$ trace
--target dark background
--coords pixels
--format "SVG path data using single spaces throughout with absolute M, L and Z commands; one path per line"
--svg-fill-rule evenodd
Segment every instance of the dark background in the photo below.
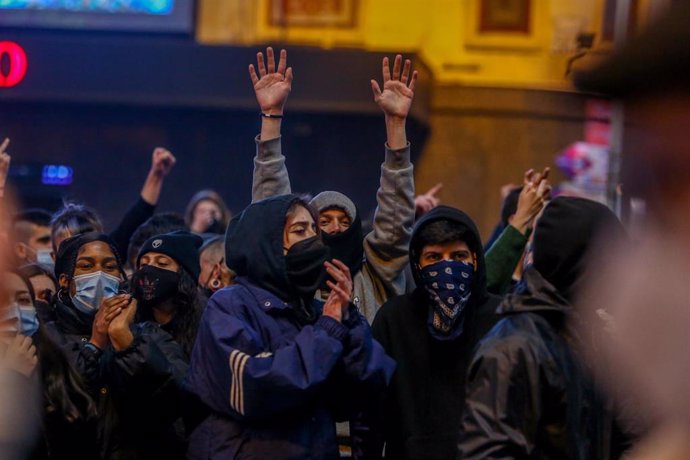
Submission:
M 65 196 L 95 207 L 111 229 L 138 195 L 149 168 L 152 150 L 157 146 L 167 147 L 179 161 L 164 187 L 159 209 L 182 212 L 193 192 L 207 187 L 218 191 L 236 213 L 250 202 L 255 135 L 260 131 L 260 117 L 246 69 L 259 49 L 198 45 L 190 37 L 0 30 L 0 40 L 13 40 L 25 48 L 30 66 L 24 81 L 14 88 L 0 88 L 0 137 L 11 137 L 12 168 L 9 183 L 16 185 L 24 205 L 55 209 Z M 329 188 L 347 193 L 365 213 L 374 207 L 385 138 L 384 118 L 372 98 L 369 79 L 380 79 L 380 59 L 387 53 L 290 47 L 288 63 L 294 67 L 295 79 L 283 123 L 283 143 L 294 191 L 315 193 Z M 412 119 L 408 121 L 408 137 L 414 142 L 413 153 L 420 152 L 428 133 L 425 121 L 428 93 L 423 86 L 417 92 Z M 71 187 L 40 186 L 41 164 L 66 164 L 74 168 L 74 183 Z

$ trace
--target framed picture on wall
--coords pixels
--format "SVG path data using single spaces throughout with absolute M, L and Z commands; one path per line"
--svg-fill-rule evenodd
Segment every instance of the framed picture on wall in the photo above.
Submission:
M 331 27 L 354 28 L 356 24 L 357 0 L 270 0 L 269 19 L 270 25 L 277 27 Z
M 489 33 L 496 32 L 529 34 L 531 25 L 530 21 L 531 9 L 531 0 L 481 0 L 479 5 L 480 9 L 479 28 L 479 33 Z
M 465 45 L 470 48 L 517 49 L 538 49 L 544 46 L 543 26 L 545 18 L 544 8 L 546 2 L 539 0 L 467 0 L 468 5 L 466 26 Z

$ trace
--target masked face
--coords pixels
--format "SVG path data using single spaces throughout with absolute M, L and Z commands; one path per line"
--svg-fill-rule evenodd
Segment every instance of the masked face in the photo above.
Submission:
M 76 276 L 72 280 L 74 284 L 74 293 L 71 297 L 72 303 L 79 311 L 89 314 L 95 314 L 103 300 L 110 298 L 117 295 L 121 280 L 117 277 L 98 270 L 97 272 Z
M 431 308 L 429 309 L 428 324 L 429 332 L 436 338 L 440 340 L 449 340 L 459 337 L 463 331 L 464 313 L 471 296 L 474 267 L 471 263 L 464 262 L 444 260 L 424 266 L 421 270 L 422 287 L 427 292 Z
M 16 302 L 12 302 L 4 307 L 0 307 L 0 335 L 8 335 L 12 336 L 20 331 L 21 326 L 20 321 L 20 311 L 19 306 Z
M 288 277 L 296 293 L 301 297 L 312 297 L 324 280 L 326 275 L 324 263 L 329 258 L 330 252 L 328 248 L 324 245 L 319 236 L 314 236 L 293 245 L 288 251 L 285 257 Z
M 36 262 L 40 264 L 50 268 L 54 267 L 54 261 L 52 255 L 52 249 L 39 249 L 36 253 Z
M 132 288 L 135 299 L 144 307 L 154 307 L 174 297 L 178 292 L 178 287 L 180 280 L 180 275 L 178 272 L 159 268 L 152 265 L 144 265 L 132 276 Z
M 36 310 L 34 306 L 26 307 L 28 306 L 17 306 L 19 315 L 19 325 L 20 333 L 25 336 L 33 336 L 39 328 L 39 322 Z
M 35 311 L 33 301 L 29 287 L 23 278 L 14 273 L 3 273 L 3 277 L 6 284 L 6 288 L 8 296 L 7 301 L 8 305 L 2 310 L 0 321 L 2 322 L 2 329 L 3 333 L 12 334 L 21 333 L 25 335 L 30 335 L 34 333 L 38 326 L 37 322 L 30 318 L 35 315 Z

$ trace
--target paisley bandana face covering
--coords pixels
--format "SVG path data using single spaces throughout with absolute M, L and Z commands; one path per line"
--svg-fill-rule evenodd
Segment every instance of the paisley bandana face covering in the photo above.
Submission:
M 471 263 L 444 260 L 420 269 L 423 283 L 423 287 L 427 293 L 431 303 L 427 324 L 430 335 L 439 340 L 452 340 L 458 338 L 463 333 L 464 311 L 471 296 L 471 290 L 474 272 L 474 267 Z

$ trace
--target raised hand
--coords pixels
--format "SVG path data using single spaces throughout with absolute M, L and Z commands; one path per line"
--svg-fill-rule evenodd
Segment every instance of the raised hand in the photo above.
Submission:
M 11 156 L 5 151 L 9 145 L 10 139 L 6 137 L 0 146 L 0 188 L 4 187 L 8 174 L 11 161 Z
M 254 89 L 257 101 L 263 114 L 278 115 L 282 115 L 284 106 L 290 93 L 293 76 L 293 72 L 291 67 L 287 67 L 287 53 L 284 49 L 280 51 L 280 55 L 277 69 L 276 69 L 273 49 L 269 46 L 266 51 L 266 62 L 264 62 L 264 56 L 262 52 L 257 53 L 258 76 L 253 64 L 249 64 L 249 73 Z
M 526 172 L 524 178 L 523 188 L 518 198 L 517 209 L 511 223 L 514 227 L 524 234 L 532 224 L 537 215 L 541 212 L 550 193 L 551 187 L 548 181 L 548 177 L 550 170 L 547 166 L 542 173 L 536 173 L 531 169 Z
M 341 321 L 348 308 L 352 294 L 353 288 L 353 284 L 349 268 L 341 261 L 335 259 L 331 262 L 325 262 L 326 272 L 337 282 L 327 281 L 327 285 L 331 290 L 329 295 L 323 308 L 323 314 L 331 317 L 339 321 Z
M 430 188 L 426 193 L 416 196 L 414 201 L 415 205 L 416 216 L 419 217 L 425 214 L 440 204 L 440 199 L 436 195 L 443 187 L 443 183 L 439 183 Z
M 392 76 L 390 70 L 389 61 L 387 57 L 383 59 L 382 65 L 383 83 L 383 92 L 376 80 L 371 80 L 371 84 L 374 95 L 374 100 L 381 108 L 387 117 L 391 117 L 404 119 L 408 115 L 414 95 L 415 84 L 417 79 L 418 74 L 415 70 L 410 77 L 411 64 L 411 60 L 405 60 L 404 67 L 402 65 L 402 56 L 398 54 L 395 58 Z
M 152 156 L 151 172 L 161 177 L 166 177 L 170 172 L 176 163 L 176 159 L 170 151 L 162 147 L 158 147 L 154 149 Z

